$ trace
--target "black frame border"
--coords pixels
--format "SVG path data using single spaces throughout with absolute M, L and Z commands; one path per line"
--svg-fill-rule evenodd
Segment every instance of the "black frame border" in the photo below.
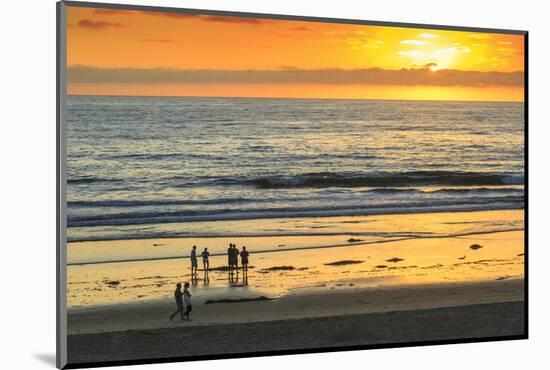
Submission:
M 350 19 L 228 11 L 107 3 L 63 0 L 56 3 L 56 43 L 57 49 L 56 78 L 56 127 L 57 131 L 56 144 L 56 225 L 57 247 L 56 251 L 57 293 L 56 319 L 57 323 L 56 348 L 56 366 L 61 369 L 87 368 L 196 361 L 320 353 L 392 348 L 491 342 L 529 339 L 529 273 L 529 226 L 528 219 L 529 199 L 528 194 L 529 174 L 529 147 L 528 143 L 529 125 L 528 81 L 529 77 L 528 38 L 529 32 L 524 30 L 503 29 L 408 23 Z M 524 323 L 525 333 L 521 335 L 411 342 L 391 343 L 368 345 L 340 346 L 321 348 L 265 351 L 225 354 L 174 357 L 80 363 L 67 363 L 66 281 L 66 240 L 63 239 L 66 234 L 65 222 L 66 218 L 65 192 L 66 188 L 65 165 L 65 154 L 66 146 L 64 133 L 65 129 L 64 122 L 66 99 L 66 10 L 67 6 L 91 8 L 163 12 L 282 20 L 346 24 L 404 28 L 520 35 L 524 37 L 524 252 Z

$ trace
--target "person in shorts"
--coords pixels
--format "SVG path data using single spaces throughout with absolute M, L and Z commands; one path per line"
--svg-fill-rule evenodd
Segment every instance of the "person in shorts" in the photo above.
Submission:
M 247 271 L 248 265 L 249 259 L 248 261 L 249 253 L 248 251 L 247 251 L 245 246 L 243 246 L 242 250 L 240 253 L 241 259 L 241 263 L 243 270 L 243 272 Z
M 208 272 L 209 270 L 209 257 L 210 253 L 208 252 L 208 248 L 205 248 L 203 252 L 201 254 L 203 261 L 203 268 L 205 272 Z
M 197 273 L 197 267 L 198 265 L 196 253 L 196 247 L 195 244 L 192 248 L 191 255 L 190 254 L 191 266 L 191 275 L 192 277 L 196 275 Z
M 233 254 L 232 252 L 233 258 L 233 263 L 235 271 L 238 273 L 238 265 L 239 251 L 236 245 L 234 243 L 233 248 Z
M 228 271 L 231 275 L 233 267 L 233 244 L 230 243 L 228 249 L 227 248 L 228 262 Z

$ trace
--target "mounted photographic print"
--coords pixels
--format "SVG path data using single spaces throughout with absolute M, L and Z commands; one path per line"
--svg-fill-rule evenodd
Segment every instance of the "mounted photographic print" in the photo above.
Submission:
M 58 366 L 68 368 L 302 353 L 527 338 L 526 283 L 526 63 L 527 32 L 485 29 L 75 2 L 58 2 Z

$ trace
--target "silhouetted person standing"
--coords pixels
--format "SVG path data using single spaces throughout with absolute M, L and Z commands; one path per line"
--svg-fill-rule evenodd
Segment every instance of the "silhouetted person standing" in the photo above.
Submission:
M 238 275 L 238 263 L 239 251 L 235 244 L 234 246 L 233 244 L 233 261 L 234 267 Z
M 190 284 L 186 282 L 184 286 L 183 297 L 184 302 L 186 311 L 183 314 L 183 316 L 186 316 L 188 321 L 190 321 L 190 319 L 189 315 L 192 310 L 191 299 L 191 295 L 188 289 Z
M 198 266 L 196 252 L 196 247 L 195 244 L 192 248 L 191 255 L 190 254 L 191 266 L 191 273 L 192 279 L 197 273 L 197 264 Z
M 248 267 L 248 262 L 249 252 L 247 251 L 245 246 L 243 246 L 243 248 L 240 254 L 241 258 L 241 263 L 243 270 L 243 272 L 246 272 Z
M 228 262 L 228 270 L 231 275 L 232 269 L 232 261 L 233 257 L 232 245 L 230 242 L 228 249 L 227 248 Z
M 203 268 L 205 272 L 208 272 L 209 268 L 209 257 L 210 253 L 209 253 L 207 248 L 205 248 L 201 255 L 203 259 Z
M 173 321 L 173 318 L 179 313 L 182 321 L 183 319 L 184 321 L 184 309 L 183 294 L 181 290 L 181 283 L 177 283 L 176 285 L 176 289 L 174 293 L 174 297 L 176 302 L 177 308 L 177 310 L 171 315 L 170 316 L 170 320 Z

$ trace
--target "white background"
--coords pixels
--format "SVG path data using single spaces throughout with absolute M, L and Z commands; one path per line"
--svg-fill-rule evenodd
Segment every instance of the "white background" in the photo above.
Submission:
M 0 331 L 1 339 L 0 362 L 3 369 L 18 369 L 53 368 L 55 355 L 55 110 L 55 0 L 11 0 L 2 3 L 0 70 L 1 74 L 0 153 L 1 162 L 0 249 L 2 266 Z M 213 369 L 223 366 L 225 370 L 297 368 L 338 369 L 354 366 L 365 369 L 449 369 L 479 368 L 492 369 L 547 368 L 549 344 L 550 289 L 548 285 L 550 238 L 546 233 L 549 185 L 548 167 L 548 132 L 549 78 L 550 18 L 545 1 L 469 0 L 452 1 L 434 0 L 335 1 L 279 0 L 195 0 L 126 0 L 138 4 L 327 17 L 530 30 L 530 99 L 529 103 L 530 147 L 530 340 L 522 341 L 362 351 L 309 355 L 272 357 L 143 366 L 139 369 Z

